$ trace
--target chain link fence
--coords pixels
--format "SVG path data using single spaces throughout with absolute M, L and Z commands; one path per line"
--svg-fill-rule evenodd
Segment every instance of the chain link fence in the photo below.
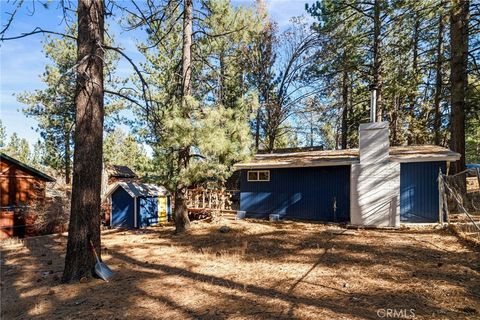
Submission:
M 452 229 L 463 237 L 480 245 L 480 169 L 469 169 L 453 175 L 446 175 L 440 172 L 439 177 L 440 204 L 442 220 L 449 224 Z

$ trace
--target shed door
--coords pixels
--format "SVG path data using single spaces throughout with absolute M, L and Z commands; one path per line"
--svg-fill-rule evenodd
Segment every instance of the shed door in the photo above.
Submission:
M 446 162 L 418 162 L 414 163 L 401 163 L 400 188 L 400 218 L 402 222 L 412 222 L 423 223 L 438 222 L 439 212 L 438 176 L 440 168 L 444 173 L 446 170 Z
M 134 228 L 134 200 L 124 189 L 120 187 L 112 194 L 112 213 L 111 224 L 113 227 L 130 228 L 128 229 Z
M 156 225 L 158 222 L 158 197 L 143 197 L 138 199 L 138 209 L 139 207 L 138 216 L 138 223 L 139 227 L 144 227 L 152 225 Z
M 279 214 L 284 218 L 288 218 L 334 222 L 349 222 L 349 206 L 350 166 L 332 166 L 327 167 L 290 168 L 280 169 L 270 169 L 270 181 L 248 181 L 247 175 L 249 170 L 242 170 L 241 181 L 240 209 L 244 211 L 251 217 L 266 217 L 273 213 Z
M 158 223 L 165 223 L 168 221 L 167 216 L 168 215 L 167 210 L 168 203 L 167 198 L 167 196 L 160 196 L 158 199 Z

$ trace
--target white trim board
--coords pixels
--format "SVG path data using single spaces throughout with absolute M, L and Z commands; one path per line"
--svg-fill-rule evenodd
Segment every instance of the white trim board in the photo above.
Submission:
M 138 227 L 137 214 L 137 197 L 135 197 L 133 198 L 134 202 L 134 228 L 137 228 Z

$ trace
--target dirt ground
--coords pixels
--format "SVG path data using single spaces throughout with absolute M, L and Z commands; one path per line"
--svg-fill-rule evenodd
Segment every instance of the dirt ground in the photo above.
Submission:
M 93 279 L 85 283 L 63 285 L 59 283 L 63 267 L 66 237 L 58 235 L 28 239 L 21 243 L 3 244 L 1 262 L 1 305 L 2 319 L 313 319 L 374 319 L 397 318 L 434 319 L 480 319 L 480 253 L 446 231 L 430 229 L 402 230 L 353 230 L 327 225 L 294 222 L 234 221 L 225 219 L 214 223 L 196 223 L 188 235 L 173 236 L 173 227 L 155 227 L 138 231 L 106 231 L 103 235 L 103 259 L 116 273 L 116 278 L 108 283 Z M 231 231 L 223 234 L 218 230 L 221 225 L 229 225 Z

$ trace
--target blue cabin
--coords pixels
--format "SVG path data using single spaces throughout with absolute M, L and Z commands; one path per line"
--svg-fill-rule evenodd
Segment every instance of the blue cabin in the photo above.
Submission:
M 106 197 L 110 197 L 111 209 L 110 226 L 120 228 L 130 229 L 155 225 L 170 220 L 171 213 L 170 204 L 170 198 L 166 189 L 162 187 L 151 184 L 138 183 L 132 182 L 118 182 L 111 187 L 107 192 Z
M 242 170 L 240 177 L 241 192 L 240 197 L 240 210 L 246 211 L 247 216 L 259 218 L 266 217 L 270 214 L 278 214 L 283 218 L 288 218 L 329 222 L 349 222 L 349 204 L 350 192 L 349 188 L 350 170 L 349 166 L 339 165 L 324 167 L 299 167 L 293 166 L 289 168 L 273 167 L 263 167 L 259 170 Z M 272 159 L 272 156 L 266 158 Z
M 236 164 L 235 168 L 240 171 L 240 209 L 246 217 L 267 218 L 271 214 L 278 214 L 281 218 L 343 223 L 362 226 L 378 226 L 399 227 L 401 223 L 425 223 L 438 222 L 440 218 L 438 176 L 440 171 L 445 174 L 449 163 L 459 160 L 461 155 L 443 147 L 430 145 L 395 147 L 389 147 L 389 131 L 387 122 L 361 124 L 359 135 L 359 149 L 333 150 L 323 150 L 315 148 L 277 150 L 273 153 L 259 153 L 253 159 Z

